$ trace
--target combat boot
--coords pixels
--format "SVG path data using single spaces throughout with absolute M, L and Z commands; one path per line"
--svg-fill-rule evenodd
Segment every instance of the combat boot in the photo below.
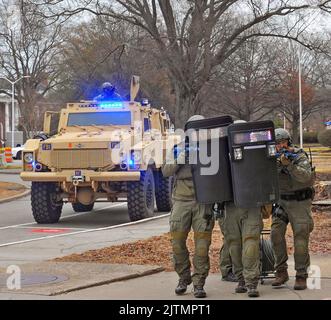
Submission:
M 243 280 L 239 280 L 237 287 L 235 288 L 235 292 L 238 293 L 246 293 L 247 291 L 246 284 L 245 286 L 245 281 Z
M 289 280 L 289 276 L 287 270 L 285 269 L 286 270 L 276 271 L 276 277 L 274 281 L 272 282 L 272 286 L 280 286 L 284 284 Z
M 198 285 L 194 286 L 194 296 L 197 298 L 204 298 L 206 297 L 206 293 L 202 285 Z
M 296 276 L 296 278 L 294 286 L 294 290 L 305 290 L 307 287 L 307 280 L 306 282 L 307 278 L 304 276 Z
M 248 285 L 247 287 L 248 291 L 247 294 L 248 292 L 248 297 L 259 297 L 260 295 L 259 296 L 259 291 L 257 290 L 257 286 L 255 285 Z
M 233 282 L 238 282 L 238 280 L 234 273 L 231 271 L 226 275 L 228 276 L 222 277 L 222 281 Z
M 179 279 L 178 285 L 177 286 L 175 290 L 175 292 L 177 295 L 181 295 L 185 293 L 187 291 L 187 287 L 190 283 L 191 285 L 192 280 L 190 279 Z

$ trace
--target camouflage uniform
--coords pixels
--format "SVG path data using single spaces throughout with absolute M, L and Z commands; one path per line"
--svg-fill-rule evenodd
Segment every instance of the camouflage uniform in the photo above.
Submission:
M 228 276 L 231 271 L 232 273 L 232 262 L 230 254 L 229 249 L 228 243 L 224 235 L 225 232 L 224 227 L 224 222 L 225 218 L 223 214 L 218 220 L 221 232 L 223 236 L 223 245 L 220 251 L 219 262 L 222 277 L 225 278 Z
M 227 202 L 225 208 L 224 235 L 228 242 L 230 253 L 235 274 L 239 282 L 244 281 L 247 286 L 256 287 L 258 283 L 260 272 L 259 268 L 260 264 L 260 253 L 259 244 L 260 234 L 263 228 L 263 222 L 260 208 L 240 208 L 235 206 L 233 202 Z
M 173 260 L 175 270 L 181 279 L 186 280 L 188 284 L 191 279 L 191 266 L 189 258 L 189 253 L 186 245 L 186 241 L 188 234 L 192 226 L 194 233 L 195 251 L 193 259 L 194 271 L 192 278 L 194 286 L 203 286 L 210 269 L 209 256 L 209 247 L 211 243 L 211 236 L 214 225 L 214 219 L 212 213 L 212 209 L 211 205 L 205 205 L 197 203 L 195 199 L 195 194 L 190 165 L 184 164 L 176 164 L 184 162 L 179 160 L 185 156 L 183 151 L 179 156 L 175 164 L 165 164 L 162 169 L 163 175 L 167 177 L 175 175 L 174 187 L 172 196 L 173 202 L 173 206 L 170 218 L 170 229 L 173 252 Z
M 309 196 L 309 189 L 311 194 L 314 175 L 308 158 L 306 154 L 302 149 L 294 148 L 293 153 L 297 155 L 292 162 L 287 166 L 283 166 L 279 161 L 278 165 L 279 181 L 281 197 L 279 204 L 283 211 L 278 217 L 273 214 L 271 230 L 271 238 L 275 259 L 275 267 L 277 272 L 282 272 L 286 271 L 288 267 L 287 263 L 288 257 L 285 236 L 288 222 L 290 222 L 293 231 L 294 239 L 294 253 L 295 269 L 298 276 L 307 277 L 307 270 L 310 264 L 309 250 L 308 248 L 310 232 L 313 230 L 314 225 L 311 213 L 311 199 L 300 200 L 294 199 L 296 191 L 297 196 L 304 198 Z

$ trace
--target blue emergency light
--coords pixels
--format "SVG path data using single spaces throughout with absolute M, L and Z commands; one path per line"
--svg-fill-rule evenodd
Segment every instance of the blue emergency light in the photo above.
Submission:
M 132 159 L 130 159 L 129 162 L 129 166 L 130 168 L 134 168 L 135 166 L 134 160 Z
M 326 124 L 324 125 L 331 126 L 331 121 L 328 121 L 324 123 Z
M 123 103 L 121 102 L 104 102 L 97 105 L 99 106 L 99 107 L 107 109 L 116 108 L 121 108 L 123 107 Z

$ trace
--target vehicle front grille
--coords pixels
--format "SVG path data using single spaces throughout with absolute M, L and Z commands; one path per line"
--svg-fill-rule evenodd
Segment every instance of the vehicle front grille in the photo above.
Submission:
M 95 168 L 104 167 L 111 164 L 111 153 L 109 149 L 88 149 L 86 150 L 54 150 L 51 152 L 50 163 L 51 167 L 60 168 L 62 169 L 77 168 L 81 169 L 86 168 Z

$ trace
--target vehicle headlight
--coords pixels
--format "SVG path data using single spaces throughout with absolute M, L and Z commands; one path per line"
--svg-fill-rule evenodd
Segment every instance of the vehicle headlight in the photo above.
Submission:
M 24 156 L 24 161 L 27 163 L 32 163 L 33 161 L 33 153 L 25 153 Z

